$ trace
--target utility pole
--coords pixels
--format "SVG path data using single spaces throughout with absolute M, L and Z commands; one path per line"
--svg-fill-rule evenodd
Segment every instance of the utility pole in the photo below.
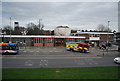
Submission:
M 41 33 L 40 34 L 44 33 L 42 31 L 42 27 L 41 20 L 43 19 L 39 19 L 39 29 Z
M 39 20 L 39 30 L 40 28 L 40 18 Z
M 108 21 L 108 29 L 107 40 L 107 44 L 109 40 L 109 34 L 108 36 L 109 32 L 109 25 L 110 21 Z
M 107 48 L 107 55 L 108 53 L 109 48 L 108 50 L 109 47 L 109 25 L 110 21 L 108 21 L 108 30 L 107 34 L 108 32 L 107 37 L 107 44 L 106 42 Z
M 11 28 L 10 30 L 10 43 L 11 41 Z M 10 19 L 10 26 L 12 29 L 11 22 L 11 16 Z
M 39 28 L 41 31 L 41 20 L 43 19 L 39 19 Z

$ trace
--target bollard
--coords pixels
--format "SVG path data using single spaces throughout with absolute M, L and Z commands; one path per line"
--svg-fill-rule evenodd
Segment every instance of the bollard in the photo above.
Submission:
M 104 55 L 104 48 L 103 50 L 103 57 Z

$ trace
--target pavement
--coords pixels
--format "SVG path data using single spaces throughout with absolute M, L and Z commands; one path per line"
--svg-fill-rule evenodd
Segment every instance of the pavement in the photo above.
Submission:
M 23 47 L 19 49 L 23 51 L 26 52 L 66 52 L 66 51 L 65 47 Z

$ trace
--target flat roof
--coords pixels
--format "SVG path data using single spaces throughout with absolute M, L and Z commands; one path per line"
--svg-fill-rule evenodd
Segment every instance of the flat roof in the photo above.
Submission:
M 120 32 L 115 32 L 115 34 L 120 34 Z
M 76 33 L 73 34 L 113 34 L 115 33 L 103 32 L 78 32 Z
M 0 37 L 4 37 L 2 36 L 6 37 L 10 37 L 21 38 L 27 38 L 25 37 L 30 38 L 36 37 L 49 38 L 86 38 L 83 36 L 50 36 L 38 35 L 0 35 Z

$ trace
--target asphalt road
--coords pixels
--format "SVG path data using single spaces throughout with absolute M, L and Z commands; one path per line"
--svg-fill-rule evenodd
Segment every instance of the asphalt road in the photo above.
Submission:
M 115 64 L 113 61 L 114 57 L 106 57 L 94 56 L 94 53 L 93 56 L 90 55 L 90 53 L 83 54 L 85 53 L 80 54 L 76 52 L 66 52 L 68 53 L 64 52 L 44 52 L 34 53 L 36 54 L 32 53 L 25 53 L 24 51 L 24 53 L 16 55 L 3 55 L 2 58 L 2 67 L 5 68 L 56 68 L 71 67 L 88 67 L 103 66 L 118 66 L 118 64 Z

